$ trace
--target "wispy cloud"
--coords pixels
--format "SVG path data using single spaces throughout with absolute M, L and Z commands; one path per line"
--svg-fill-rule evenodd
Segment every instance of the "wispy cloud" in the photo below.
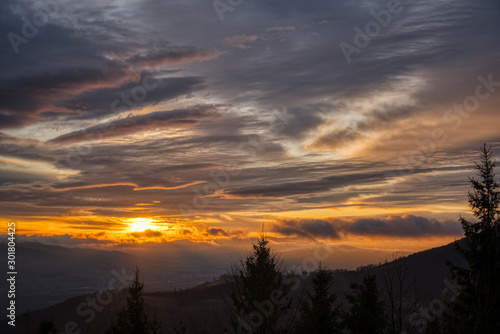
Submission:
M 459 214 L 467 214 L 467 177 L 472 175 L 478 147 L 485 141 L 499 151 L 500 56 L 499 1 L 401 1 L 402 11 L 347 64 L 339 43 L 355 41 L 357 31 L 374 19 L 373 13 L 387 8 L 387 1 L 250 1 L 238 7 L 221 23 L 212 6 L 195 1 L 162 1 L 69 3 L 61 4 L 60 9 L 32 38 L 23 36 L 23 16 L 31 20 L 37 8 L 35 2 L 6 0 L 0 3 L 0 29 L 5 37 L 10 31 L 26 39 L 15 52 L 8 37 L 1 40 L 0 109 L 0 209 L 3 215 L 31 223 L 36 234 L 37 219 L 52 218 L 65 234 L 79 229 L 123 229 L 119 223 L 106 220 L 106 224 L 86 224 L 86 217 L 122 219 L 139 216 L 189 220 L 177 237 L 232 240 L 255 232 L 270 217 L 284 217 L 273 225 L 273 232 L 287 240 L 328 238 L 332 243 L 352 238 L 455 238 L 460 231 L 454 221 Z M 489 94 L 474 108 L 466 104 L 477 90 L 479 76 L 490 81 L 480 91 Z M 161 230 L 162 235 L 120 236 L 125 243 L 140 237 L 169 242 L 175 238 Z M 276 122 L 276 111 L 286 107 L 287 114 Z M 178 208 L 185 206 L 191 209 L 188 215 Z

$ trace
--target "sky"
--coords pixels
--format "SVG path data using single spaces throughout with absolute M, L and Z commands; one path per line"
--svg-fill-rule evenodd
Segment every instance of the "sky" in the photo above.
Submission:
M 367 251 L 413 252 L 449 243 L 463 236 L 458 217 L 471 218 L 467 200 L 468 182 L 484 142 L 493 147 L 495 157 L 500 156 L 500 19 L 500 3 L 495 0 L 416 1 L 182 0 L 131 0 L 77 1 L 63 0 L 17 1 L 1 1 L 0 122 L 0 224 L 15 220 L 20 239 L 71 246 L 100 247 L 141 246 L 178 243 L 187 248 L 250 246 L 249 240 L 264 231 L 279 250 L 295 250 L 317 244 L 352 247 Z

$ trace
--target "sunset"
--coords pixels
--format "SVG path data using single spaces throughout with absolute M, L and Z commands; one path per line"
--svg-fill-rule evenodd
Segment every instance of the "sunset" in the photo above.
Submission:
M 19 296 L 17 319 L 27 310 L 40 310 L 73 297 L 105 289 L 111 270 L 132 272 L 139 267 L 145 291 L 176 291 L 219 279 L 237 258 L 248 256 L 260 242 L 284 259 L 284 272 L 312 272 L 324 265 L 330 270 L 353 270 L 451 244 L 465 237 L 463 221 L 482 221 L 470 197 L 486 147 L 493 160 L 500 161 L 500 3 L 491 0 L 469 1 L 374 1 L 186 0 L 84 0 L 6 0 L 1 2 L 0 141 L 0 220 L 6 259 L 14 224 L 18 264 L 38 263 L 31 276 L 15 269 Z M 105 308 L 108 319 L 91 323 L 98 327 L 80 327 L 83 333 L 103 333 L 120 308 Z M 62 319 L 42 312 L 33 319 L 54 319 L 59 331 L 69 333 Z M 69 257 L 48 266 L 41 257 L 59 253 Z M 46 268 L 57 283 L 47 283 L 36 268 Z M 438 276 L 432 287 L 437 289 L 445 277 Z M 178 322 L 174 324 L 161 327 L 168 334 Z M 304 268 L 307 258 L 315 258 L 314 264 Z M 26 330 L 33 334 L 39 323 L 34 324 Z M 319 248 L 329 256 L 318 258 Z

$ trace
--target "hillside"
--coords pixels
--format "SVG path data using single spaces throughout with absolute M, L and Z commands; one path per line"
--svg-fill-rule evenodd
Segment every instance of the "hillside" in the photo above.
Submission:
M 225 280 L 221 278 L 213 282 L 205 283 L 193 288 L 170 292 L 144 293 L 146 311 L 151 315 L 156 315 L 162 322 L 164 332 L 168 333 L 182 321 L 188 328 L 189 332 L 198 333 L 203 327 L 217 332 L 219 320 L 223 315 L 223 296 L 228 290 Z M 452 244 L 413 254 L 385 265 L 369 266 L 358 271 L 336 270 L 334 276 L 337 293 L 340 301 L 344 302 L 344 292 L 348 290 L 351 282 L 360 282 L 366 270 L 377 274 L 379 287 L 384 288 L 384 277 L 388 266 L 400 264 L 408 269 L 407 273 L 411 282 L 415 279 L 419 296 L 424 303 L 437 296 L 444 285 L 443 281 L 449 276 L 448 270 L 445 263 L 445 258 L 459 264 L 464 263 Z M 30 334 L 43 318 L 52 318 L 61 329 L 65 327 L 68 322 L 72 322 L 85 333 L 103 333 L 117 313 L 122 309 L 126 302 L 126 296 L 124 291 L 113 290 L 101 293 L 98 297 L 95 293 L 81 295 L 41 310 L 31 312 L 28 319 L 27 315 L 18 318 L 18 324 L 17 329 L 26 333 L 29 326 Z M 310 278 L 308 274 L 300 276 L 300 285 L 295 294 L 298 296 L 310 287 Z M 85 303 L 93 300 L 97 302 L 94 310 Z M 0 328 L 2 333 L 6 331 L 4 323 Z M 106 259 L 100 259 L 105 263 Z
M 27 243 L 17 243 L 16 247 L 17 283 L 18 289 L 16 297 L 16 302 L 19 310 L 43 308 L 63 301 L 69 297 L 91 292 L 99 289 L 106 284 L 111 269 L 126 266 L 134 261 L 131 255 L 116 251 L 104 251 L 92 249 L 62 247 L 58 246 L 51 246 L 35 243 L 25 242 Z M 0 249 L 3 253 L 7 254 L 6 244 L 2 243 Z M 0 293 L 4 297 L 6 286 L 2 284 Z

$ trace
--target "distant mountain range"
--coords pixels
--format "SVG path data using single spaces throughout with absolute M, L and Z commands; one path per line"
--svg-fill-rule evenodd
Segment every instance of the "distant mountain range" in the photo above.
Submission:
M 201 332 L 202 328 L 216 329 L 223 314 L 223 296 L 228 290 L 223 278 L 211 279 L 217 273 L 221 274 L 221 268 L 201 272 L 195 277 L 191 276 L 197 271 L 170 273 L 166 281 L 161 276 L 168 272 L 168 267 L 159 268 L 158 259 L 147 262 L 142 258 L 122 252 L 52 246 L 33 243 L 18 244 L 17 256 L 24 259 L 19 267 L 18 285 L 22 286 L 17 297 L 18 310 L 26 310 L 28 305 L 32 311 L 22 316 L 18 315 L 16 330 L 21 333 L 32 333 L 42 319 L 49 318 L 54 320 L 60 329 L 70 326 L 77 326 L 84 333 L 103 333 L 113 319 L 126 303 L 126 292 L 120 290 L 126 283 L 122 277 L 132 274 L 131 264 L 140 263 L 143 269 L 146 292 L 144 296 L 146 309 L 150 315 L 156 315 L 163 322 L 163 328 L 167 333 L 181 321 L 194 333 Z M 464 261 L 452 244 L 417 253 L 398 259 L 387 264 L 368 266 L 360 270 L 336 270 L 334 274 L 336 292 L 340 302 L 345 303 L 344 292 L 348 291 L 351 282 L 360 282 L 366 271 L 376 274 L 379 287 L 384 288 L 384 277 L 390 267 L 406 267 L 407 281 L 416 282 L 415 292 L 423 302 L 436 297 L 446 284 L 444 280 L 450 277 L 445 259 L 465 267 Z M 299 294 L 310 288 L 311 283 L 309 274 L 299 274 L 301 285 L 295 294 Z M 204 278 L 207 282 L 192 288 L 179 289 L 182 281 L 189 285 Z M 155 292 L 156 288 L 168 286 L 168 282 L 175 291 Z M 10 333 L 6 322 L 1 322 L 0 333 Z M 1 291 L 3 297 L 6 291 Z
M 88 248 L 70 248 L 30 242 L 23 242 L 16 245 L 17 284 L 19 288 L 16 295 L 16 303 L 20 311 L 41 309 L 61 302 L 71 297 L 100 290 L 107 287 L 110 279 L 114 278 L 114 273 L 121 272 L 124 268 L 128 274 L 134 271 L 136 265 L 146 269 L 142 274 L 148 290 L 166 290 L 180 288 L 191 287 L 219 276 L 224 272 L 223 264 L 212 266 L 207 262 L 203 265 L 202 261 L 186 261 L 187 256 L 177 257 L 171 253 L 173 259 L 158 255 L 145 254 L 141 256 L 118 251 L 106 251 Z M 0 287 L 1 300 L 5 300 L 7 286 L 3 283 Z M 7 243 L 0 243 L 0 254 L 7 254 Z M 170 265 L 174 261 L 184 261 L 184 265 Z

